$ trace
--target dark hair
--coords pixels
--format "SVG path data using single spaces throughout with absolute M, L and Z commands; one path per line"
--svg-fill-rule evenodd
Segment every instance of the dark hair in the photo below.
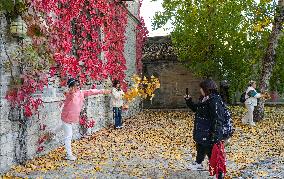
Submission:
M 115 79 L 113 82 L 113 87 L 116 87 L 118 83 L 119 85 L 120 83 L 120 81 Z
M 250 82 L 249 80 L 248 86 L 253 86 L 251 85 L 256 84 L 256 81 L 251 80 Z
M 214 81 L 210 79 L 207 79 L 203 81 L 200 83 L 200 86 L 203 90 L 206 96 L 207 96 L 213 93 L 217 93 L 217 85 Z
M 75 86 L 76 82 L 77 81 L 73 78 L 70 78 L 67 83 L 68 88 L 70 88 L 74 86 Z

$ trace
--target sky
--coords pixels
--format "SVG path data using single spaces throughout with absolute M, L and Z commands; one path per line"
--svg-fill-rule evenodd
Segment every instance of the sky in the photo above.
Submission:
M 168 35 L 170 32 L 170 30 L 165 30 L 165 28 L 169 28 L 170 26 L 170 24 L 168 24 L 163 28 L 158 29 L 156 30 L 152 30 L 152 25 L 151 27 L 152 22 L 151 22 L 155 14 L 155 12 L 159 11 L 163 11 L 162 4 L 163 0 L 158 0 L 154 2 L 151 2 L 151 0 L 143 0 L 141 10 L 141 14 L 145 21 L 146 26 L 149 32 L 149 36 L 151 37 L 156 36 L 161 36 Z

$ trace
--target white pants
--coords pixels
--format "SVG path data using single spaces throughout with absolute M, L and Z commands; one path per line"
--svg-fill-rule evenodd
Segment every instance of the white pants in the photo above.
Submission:
M 253 120 L 253 118 L 254 106 L 249 104 L 245 104 L 245 105 L 247 109 L 248 110 L 246 114 L 242 119 L 242 123 L 246 124 L 250 124 L 254 123 Z
M 55 134 L 59 132 L 63 129 L 64 133 L 64 141 L 66 152 L 68 156 L 72 156 L 72 150 L 71 146 L 72 136 L 72 124 L 67 123 L 63 121 L 62 120 L 62 124 L 54 130 L 54 132 Z

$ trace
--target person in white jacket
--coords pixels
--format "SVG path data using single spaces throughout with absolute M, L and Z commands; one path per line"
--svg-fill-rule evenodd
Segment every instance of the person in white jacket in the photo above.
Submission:
M 118 80 L 114 80 L 113 83 L 112 93 L 111 98 L 111 102 L 113 109 L 113 117 L 115 124 L 115 128 L 118 129 L 123 127 L 122 124 L 122 115 L 123 98 L 124 93 L 121 89 L 120 86 L 120 82 Z
M 262 97 L 261 93 L 259 93 L 255 90 L 256 86 L 256 82 L 254 81 L 250 81 L 249 84 L 248 88 L 247 88 L 245 97 L 246 101 L 245 100 L 245 105 L 247 109 L 248 110 L 246 114 L 242 119 L 242 123 L 244 124 L 248 124 L 252 126 L 255 126 L 255 124 L 253 120 L 253 114 L 255 106 L 257 106 L 257 98 L 258 98 Z

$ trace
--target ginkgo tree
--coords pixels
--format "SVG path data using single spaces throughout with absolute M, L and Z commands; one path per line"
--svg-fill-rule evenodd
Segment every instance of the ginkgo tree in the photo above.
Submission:
M 282 68 L 283 70 L 283 60 L 284 62 L 283 56 L 280 55 L 284 53 L 277 54 L 276 53 L 277 48 L 279 43 L 278 43 L 280 38 L 282 37 L 283 38 L 284 14 L 284 0 L 278 0 L 275 11 L 274 16 L 272 23 L 272 29 L 269 35 L 268 42 L 265 52 L 262 59 L 262 66 L 261 64 L 262 69 L 260 79 L 260 89 L 262 92 L 268 89 L 269 85 L 269 81 L 271 81 L 271 78 L 273 74 L 273 70 L 278 67 L 279 68 L 274 71 L 277 75 L 277 72 Z M 255 120 L 259 120 L 263 119 L 264 115 L 264 101 L 265 100 L 261 99 L 257 108 L 255 115 Z M 273 82 L 283 82 L 283 76 L 282 77 L 281 74 L 275 78 L 278 80 Z M 277 49 L 281 51 L 280 52 L 283 51 L 283 45 L 281 50 L 281 46 Z M 273 84 L 273 86 L 278 86 L 281 90 L 281 84 L 280 86 L 276 84 Z M 276 54 L 278 58 L 277 60 Z
M 259 81 L 261 78 L 261 71 L 265 70 L 263 67 L 262 60 L 266 52 L 269 36 L 272 30 L 277 2 L 268 0 L 259 2 L 252 0 L 178 0 L 174 1 L 164 0 L 163 4 L 164 12 L 157 12 L 154 19 L 153 28 L 157 29 L 169 22 L 173 25 L 173 29 L 171 36 L 175 49 L 180 60 L 191 70 L 197 75 L 203 77 L 212 77 L 218 80 L 226 79 L 230 82 L 232 91 L 243 91 L 248 81 L 253 80 Z M 271 87 L 278 90 L 282 89 L 279 83 L 275 84 L 274 81 L 283 81 L 282 76 L 277 74 L 283 65 L 283 53 L 279 53 L 276 57 L 276 61 L 275 66 L 277 67 L 273 72 L 273 78 Z M 278 46 L 277 51 L 283 51 L 283 46 Z

